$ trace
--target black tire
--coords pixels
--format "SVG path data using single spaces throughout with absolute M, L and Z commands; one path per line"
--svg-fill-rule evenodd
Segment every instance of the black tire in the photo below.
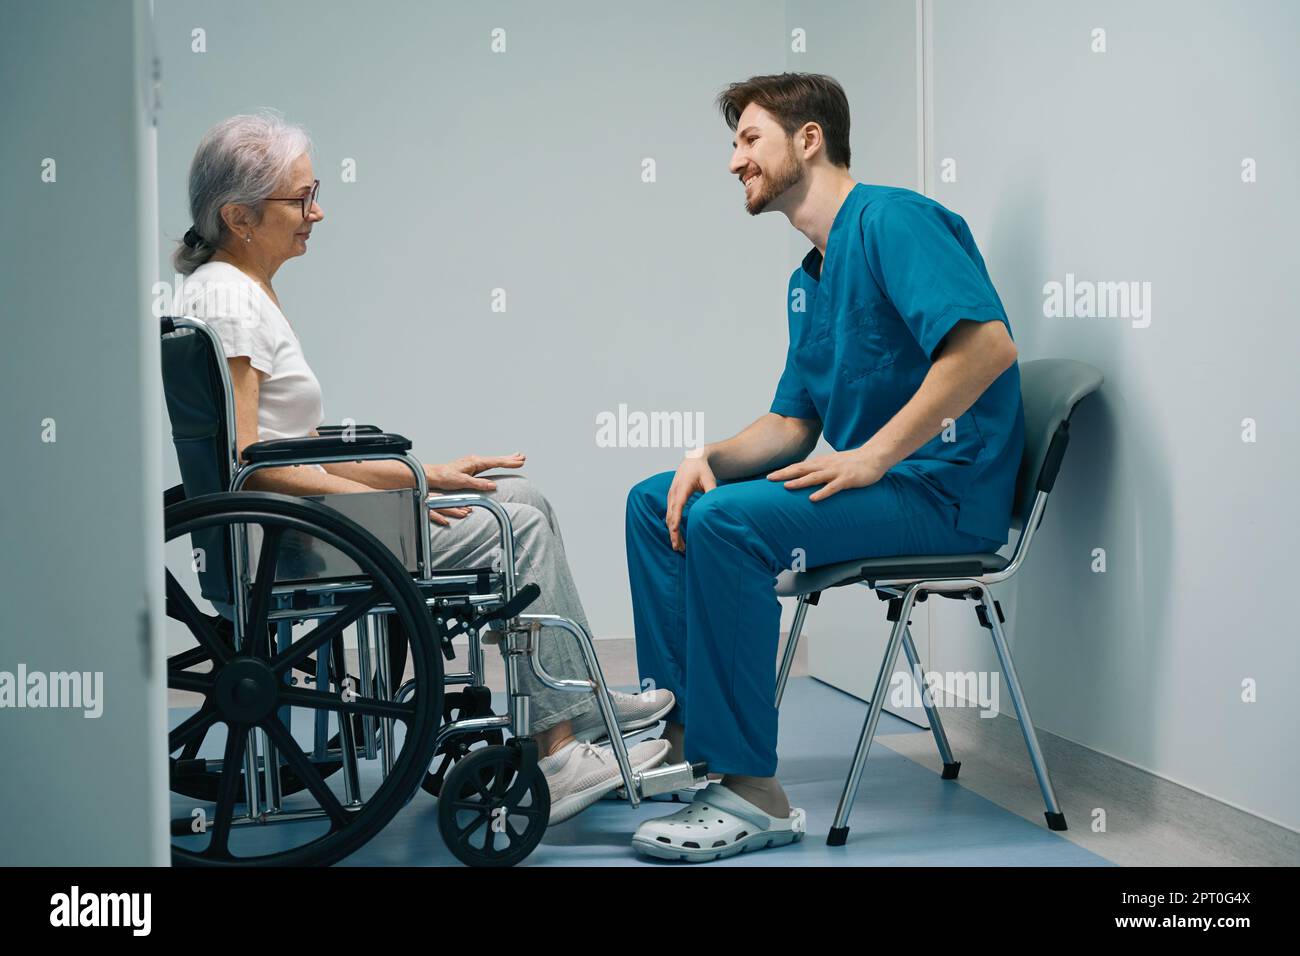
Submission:
M 366 529 L 330 508 L 304 499 L 272 493 L 244 492 L 197 497 L 171 506 L 165 511 L 166 541 L 201 530 L 258 524 L 264 531 L 256 581 L 251 584 L 242 648 L 224 644 L 169 569 L 166 575 L 168 615 L 185 622 L 199 646 L 168 659 L 168 688 L 203 694 L 202 706 L 169 734 L 169 753 L 176 754 L 219 722 L 226 726 L 226 743 L 212 824 L 200 832 L 210 835 L 205 847 L 172 844 L 172 863 L 206 865 L 329 865 L 347 856 L 372 838 L 411 799 L 431 761 L 442 711 L 443 669 L 439 646 L 421 592 L 396 557 Z M 320 646 L 340 643 L 343 630 L 378 604 L 389 604 L 407 635 L 416 693 L 403 704 L 288 685 L 284 677 Z M 349 714 L 366 713 L 399 721 L 405 732 L 389 775 L 366 796 L 359 808 L 345 807 L 326 783 L 323 774 L 276 716 L 281 706 L 331 712 L 341 721 Z M 340 610 L 294 640 L 286 651 L 273 653 L 268 641 L 250 640 L 248 635 L 266 634 L 269 599 L 280 538 L 287 530 L 307 535 L 342 552 L 360 568 L 368 590 L 338 596 Z M 304 836 L 300 846 L 238 856 L 229 848 L 235 804 L 241 803 L 243 774 L 227 768 L 242 767 L 248 734 L 254 729 L 265 731 L 325 815 L 307 823 L 281 822 L 273 825 Z M 173 820 L 173 832 L 186 840 L 185 819 Z M 211 664 L 209 671 L 189 670 L 199 664 Z M 327 823 L 324 834 L 312 834 Z
M 506 867 L 515 865 L 527 857 L 541 840 L 547 827 L 550 811 L 549 786 L 534 760 L 531 772 L 526 777 L 520 772 L 523 761 L 519 742 L 512 740 L 509 744 L 476 749 L 457 762 L 447 774 L 438 803 L 438 824 L 446 845 L 461 862 L 473 867 Z M 518 831 L 513 823 L 523 823 Z

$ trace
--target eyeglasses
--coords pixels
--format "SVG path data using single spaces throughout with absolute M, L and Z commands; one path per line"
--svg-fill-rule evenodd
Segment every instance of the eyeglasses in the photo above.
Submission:
M 310 213 L 312 207 L 316 202 L 320 186 L 320 180 L 313 181 L 310 193 L 306 196 L 281 198 L 283 197 L 266 197 L 266 201 L 279 201 L 301 203 L 302 218 L 306 220 Z

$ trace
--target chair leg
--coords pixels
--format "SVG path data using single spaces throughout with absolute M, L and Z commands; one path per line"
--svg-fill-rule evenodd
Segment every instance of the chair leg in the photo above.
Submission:
M 953 754 L 941 722 L 938 709 L 926 688 L 920 662 L 910 631 L 910 626 L 906 626 L 904 630 L 903 647 L 908 659 L 910 671 L 921 697 L 934 739 L 943 764 L 942 779 L 948 780 L 957 778 L 961 764 L 953 759 Z
M 358 674 L 360 682 L 359 693 L 369 694 L 375 679 L 375 673 L 372 664 L 372 652 L 369 628 L 367 622 L 368 618 L 364 616 L 356 623 L 356 636 L 358 652 Z M 362 721 L 362 732 L 363 736 L 362 751 L 366 760 L 375 760 L 378 755 L 375 742 L 376 718 L 370 714 L 364 714 Z
M 314 738 L 313 755 L 318 759 L 323 759 L 326 755 L 328 740 L 329 712 L 323 708 L 315 710 L 313 717 L 314 723 Z M 329 689 L 329 661 L 330 647 L 328 643 L 319 648 L 317 653 L 315 689 Z
M 339 711 L 338 718 L 344 788 L 344 805 L 348 807 L 358 807 L 362 806 L 354 725 L 349 714 Z M 330 642 L 332 646 L 331 653 L 338 663 L 339 671 L 343 676 L 341 680 L 347 679 L 346 660 L 342 635 L 340 633 Z M 367 615 L 358 621 L 359 628 L 362 620 L 367 620 L 371 615 Z
M 1024 696 L 1001 624 L 1001 612 L 986 586 L 982 591 L 979 608 L 982 608 L 981 624 L 989 628 L 1002 671 L 1007 683 L 1035 774 L 1047 808 L 1045 815 L 1049 828 L 1058 831 L 1067 830 L 1066 820 L 1060 809 L 1036 735 Z
M 878 725 L 888 687 L 919 585 L 910 585 L 904 593 L 899 617 L 894 623 L 874 689 L 870 698 L 868 712 L 827 840 L 829 846 L 841 846 L 846 842 L 849 829 L 847 824 L 858 789 L 870 745 Z
M 379 700 L 391 701 L 390 683 L 391 675 L 389 629 L 387 615 L 375 615 L 375 627 L 377 667 L 376 680 Z M 394 762 L 394 720 L 390 718 L 380 718 L 380 733 L 382 749 L 381 775 L 384 780 L 392 773 Z M 365 692 L 369 693 L 368 686 Z
M 251 729 L 246 732 L 247 739 L 244 757 L 245 791 L 246 811 L 249 819 L 259 819 L 262 815 L 260 800 L 260 794 L 257 776 L 258 772 L 258 735 L 265 735 L 264 731 Z M 233 768 L 228 770 L 223 761 L 223 772 L 235 772 Z M 228 727 L 228 733 L 236 732 L 234 727 Z
M 486 685 L 485 672 L 485 664 L 483 655 L 481 629 L 476 628 L 469 630 L 469 652 L 468 657 L 470 672 L 472 676 L 471 686 L 482 686 Z
M 789 636 L 780 666 L 777 678 L 775 694 L 775 706 L 779 709 L 795 656 L 807 611 L 808 605 L 807 595 L 800 595 L 798 600 Z

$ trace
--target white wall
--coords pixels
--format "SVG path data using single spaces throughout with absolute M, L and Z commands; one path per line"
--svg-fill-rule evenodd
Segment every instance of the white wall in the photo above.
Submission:
M 313 133 L 325 220 L 314 229 L 309 254 L 284 266 L 274 284 L 323 387 L 326 418 L 373 422 L 413 438 L 418 456 L 431 463 L 467 454 L 528 453 L 527 473 L 551 496 L 561 518 L 576 578 L 596 636 L 632 636 L 622 529 L 625 495 L 635 481 L 678 463 L 682 449 L 597 448 L 597 413 L 630 410 L 702 413 L 706 438 L 726 437 L 767 409 L 784 360 L 788 225 L 744 213 L 741 188 L 726 169 L 732 137 L 712 103 L 727 82 L 785 68 L 785 5 L 774 0 L 736 5 L 678 1 L 647 8 L 583 0 L 556 8 L 535 3 L 334 5 L 294 2 L 166 3 L 156 13 L 164 91 L 159 146 L 163 278 L 171 279 L 167 255 L 189 224 L 185 184 L 192 152 L 207 127 L 232 113 L 273 105 Z M 206 30 L 207 53 L 191 53 L 191 31 Z M 491 53 L 491 30 L 506 30 L 506 53 Z M 356 183 L 340 181 L 344 158 L 356 159 Z M 657 163 L 657 182 L 641 182 L 643 158 Z M 490 309 L 495 288 L 506 289 L 506 313 Z M 301 53 L 286 46 L 288 35 L 302 37 Z
M 62 4 L 54 17 L 45 3 L 5 1 L 0 7 L 0 217 L 0 316 L 7 340 L 0 352 L 0 444 L 5 457 L 5 493 L 0 499 L 0 670 L 102 672 L 102 717 L 86 719 L 83 709 L 2 709 L 0 717 L 0 865 L 137 865 L 165 863 L 167 856 L 163 668 L 160 616 L 161 491 L 157 442 L 157 330 L 148 313 L 147 291 L 156 236 L 150 117 L 148 10 L 143 2 L 116 0 Z M 54 159 L 54 182 L 41 180 L 44 159 Z M 53 419 L 52 437 L 42 422 Z
M 1023 358 L 1066 354 L 1094 364 L 1107 375 L 1102 394 L 1077 414 L 1059 488 L 1046 515 L 1032 563 L 1005 601 L 1013 647 L 1038 725 L 1293 828 L 1300 828 L 1300 758 L 1294 746 L 1300 662 L 1285 602 L 1299 511 L 1294 491 L 1297 438 L 1294 360 L 1300 346 L 1291 286 L 1296 262 L 1295 223 L 1300 201 L 1293 160 L 1300 147 L 1300 85 L 1293 47 L 1300 30 L 1300 9 L 1290 2 L 1098 4 L 1069 8 L 1025 2 L 972 3 L 937 0 L 934 16 L 934 156 L 958 158 L 957 183 L 936 182 L 935 197 L 969 217 L 1013 321 Z M 1086 279 L 1151 282 L 1150 326 L 1117 319 L 1044 318 L 1042 286 L 1071 272 Z M 942 669 L 989 666 L 993 659 L 977 628 L 943 620 L 932 663 Z M 1091 30 L 1106 29 L 1107 52 L 1091 53 Z M 1258 163 L 1258 182 L 1242 183 L 1242 160 Z M 1106 573 L 1090 570 L 1094 548 L 1106 548 Z M 1244 418 L 1257 420 L 1258 441 L 1242 442 Z M 1244 680 L 1257 681 L 1258 702 L 1241 701 Z
M 1062 474 L 1026 570 L 1000 592 L 1015 657 L 1036 725 L 1290 827 L 1300 827 L 1300 761 L 1292 742 L 1300 711 L 1292 690 L 1300 676 L 1294 628 L 1283 605 L 1298 508 L 1293 488 L 1297 433 L 1293 364 L 1300 338 L 1291 303 L 1300 194 L 1294 174 L 1300 94 L 1293 52 L 1300 11 L 1290 3 L 1057 4 L 937 0 L 932 5 L 931 195 L 968 219 L 1009 314 L 1022 359 L 1068 355 L 1096 365 L 1107 377 L 1102 391 L 1077 412 Z M 912 619 L 928 668 L 943 671 L 996 671 L 996 658 L 970 607 L 931 600 Z M 1068 274 L 1087 280 L 1151 282 L 1151 321 L 1045 317 L 1043 286 Z M 844 654 L 851 637 L 833 631 L 825 658 Z M 899 26 L 874 10 L 864 35 Z M 1258 182 L 1242 183 L 1244 158 L 1257 160 Z M 1094 27 L 1106 30 L 1106 52 L 1092 52 Z M 1242 442 L 1245 418 L 1257 421 L 1257 442 Z M 1257 681 L 1258 702 L 1242 702 L 1242 684 Z M 943 181 L 941 163 L 956 160 L 956 182 Z M 1094 549 L 1105 549 L 1105 572 L 1094 571 Z M 873 94 L 858 87 L 849 91 L 855 107 Z M 809 616 L 815 637 L 823 611 Z

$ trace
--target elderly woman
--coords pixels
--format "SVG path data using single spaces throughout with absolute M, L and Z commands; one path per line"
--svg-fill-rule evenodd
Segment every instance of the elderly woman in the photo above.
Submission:
M 193 223 L 173 259 L 184 276 L 184 312 L 206 321 L 222 341 L 230 369 L 236 411 L 239 454 L 253 441 L 310 436 L 322 421 L 322 390 L 306 359 L 299 336 L 287 320 L 272 282 L 283 263 L 306 253 L 313 229 L 323 220 L 306 131 L 269 112 L 231 117 L 212 128 L 199 144 L 189 171 L 189 200 Z M 561 615 L 586 625 L 586 618 L 570 573 L 557 520 L 548 500 L 521 474 L 481 475 L 492 469 L 519 469 L 525 461 L 523 454 L 490 457 L 468 456 L 424 467 L 430 490 L 480 492 L 498 499 L 509 513 L 514 531 L 519 581 L 538 583 L 542 595 L 532 610 Z M 611 752 L 589 742 L 604 732 L 593 697 L 547 689 L 524 667 L 523 690 L 532 695 L 535 734 L 552 797 L 551 823 L 566 820 L 619 786 L 622 780 Z M 265 470 L 253 476 L 247 487 L 299 495 L 360 492 L 412 486 L 410 471 L 395 461 L 370 461 Z M 485 566 L 499 553 L 499 529 L 494 519 L 482 509 L 431 510 L 434 568 Z M 636 695 L 613 694 L 621 728 L 628 730 L 651 726 L 675 705 L 670 691 L 653 691 Z M 581 655 L 569 635 L 554 631 L 542 640 L 540 654 L 547 671 L 562 677 L 585 677 Z M 665 740 L 641 742 L 629 752 L 634 768 L 647 769 L 662 762 L 670 746 Z

